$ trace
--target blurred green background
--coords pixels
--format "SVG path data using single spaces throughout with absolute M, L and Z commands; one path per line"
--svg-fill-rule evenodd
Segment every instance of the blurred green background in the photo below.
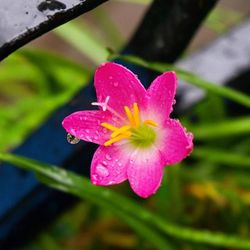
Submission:
M 124 249 L 175 249 L 188 250 L 197 249 L 201 250 L 220 249 L 250 249 L 250 217 L 250 114 L 230 116 L 225 100 L 230 99 L 249 109 L 249 96 L 221 87 L 206 88 L 208 83 L 202 79 L 198 79 L 191 74 L 180 72 L 176 74 L 182 79 L 188 79 L 189 83 L 198 85 L 207 91 L 207 96 L 186 113 L 178 117 L 195 136 L 195 149 L 191 156 L 180 164 L 166 168 L 165 176 L 161 187 L 157 194 L 146 200 L 139 199 L 132 194 L 127 183 L 118 186 L 103 188 L 103 190 L 112 190 L 139 203 L 142 209 L 146 208 L 163 220 L 166 230 L 156 229 L 140 213 L 141 219 L 126 215 L 116 216 L 119 211 L 115 212 L 115 204 L 110 210 L 107 205 L 97 205 L 91 199 L 85 198 L 42 231 L 34 241 L 25 246 L 22 250 L 37 250 Z M 104 5 L 77 19 L 60 27 L 16 52 L 3 61 L 0 68 L 0 152 L 6 152 L 22 143 L 54 110 L 69 101 L 76 92 L 89 82 L 97 65 L 106 60 L 109 54 L 107 48 L 118 51 L 126 44 L 150 4 L 150 0 L 116 0 Z M 186 56 L 203 47 L 241 22 L 248 16 L 250 9 L 248 0 L 233 1 L 225 0 L 220 2 L 208 17 L 185 53 Z M 122 59 L 162 71 L 170 69 L 172 65 L 154 65 L 132 57 Z M 212 234 L 196 234 L 200 229 L 211 230 Z M 216 232 L 234 236 L 225 237 Z M 106 194 L 96 189 L 100 196 Z M 125 201 L 124 206 L 131 206 Z M 187 226 L 191 231 L 184 231 Z M 246 239 L 245 244 L 240 238 Z

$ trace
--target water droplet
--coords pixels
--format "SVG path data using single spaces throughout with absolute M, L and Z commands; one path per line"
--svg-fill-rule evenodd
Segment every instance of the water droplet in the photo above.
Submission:
M 107 166 L 109 164 L 105 161 L 102 162 L 104 166 Z
M 121 162 L 116 163 L 119 165 L 117 166 L 120 166 L 121 168 L 122 164 Z
M 117 121 L 117 117 L 113 116 L 112 119 L 115 123 Z
M 94 136 L 94 139 L 97 140 L 100 138 L 98 136 Z
M 67 135 L 67 141 L 71 144 L 76 144 L 81 140 L 77 138 L 69 133 Z
M 110 155 L 108 154 L 106 154 L 105 157 L 107 160 L 111 160 L 112 159 Z
M 172 105 L 175 105 L 176 104 L 176 100 L 174 99 L 172 103 Z
M 96 167 L 96 172 L 99 176 L 103 177 L 107 177 L 109 174 L 109 173 L 108 169 L 104 166 L 100 164 Z
M 91 132 L 87 129 L 84 131 L 87 133 Z
M 119 83 L 118 82 L 114 82 L 113 86 L 114 84 L 114 87 L 118 87 Z
M 114 78 L 111 76 L 109 76 L 109 79 L 112 80 Z
M 98 180 L 98 175 L 97 174 L 93 174 L 91 177 L 91 179 L 92 183 L 96 184 Z
M 92 138 L 90 136 L 86 136 L 86 140 L 90 142 L 92 142 Z

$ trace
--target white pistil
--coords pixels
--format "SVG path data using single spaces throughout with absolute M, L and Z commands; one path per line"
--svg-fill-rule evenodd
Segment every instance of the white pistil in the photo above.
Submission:
M 100 106 L 104 112 L 105 111 L 106 111 L 108 106 L 108 102 L 110 98 L 110 96 L 107 96 L 104 102 L 92 102 L 91 105 L 98 106 Z
M 109 111 L 114 115 L 119 118 L 121 119 L 119 120 L 125 121 L 124 117 L 123 117 L 119 114 L 113 109 L 108 105 L 109 99 L 110 101 L 110 96 L 107 96 L 104 102 L 92 102 L 91 105 L 98 106 L 100 106 L 104 112 L 105 111 L 107 110 Z

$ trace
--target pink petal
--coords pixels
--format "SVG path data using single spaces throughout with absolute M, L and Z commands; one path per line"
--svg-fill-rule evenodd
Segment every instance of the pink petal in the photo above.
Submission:
M 102 64 L 96 71 L 94 80 L 97 96 L 98 102 L 105 102 L 108 95 L 110 98 L 108 104 L 110 107 L 120 114 L 124 115 L 124 106 L 132 107 L 134 102 L 137 102 L 140 107 L 144 105 L 145 101 L 146 90 L 135 75 L 131 71 L 124 67 L 118 64 L 114 63 L 108 63 L 110 62 Z
M 175 72 L 166 72 L 156 78 L 152 83 L 150 87 L 147 91 L 147 95 L 149 98 L 148 103 L 148 107 L 161 115 L 163 119 L 164 120 L 169 117 L 169 115 L 172 111 L 172 106 L 173 104 L 176 91 L 176 77 Z
M 97 144 L 101 144 L 101 145 L 110 138 L 110 132 L 106 129 L 101 126 L 100 123 L 105 122 L 109 122 L 114 124 L 114 121 L 111 119 L 114 119 L 112 115 L 109 111 L 104 111 L 94 110 L 92 111 L 81 111 L 73 113 L 65 118 L 62 123 L 63 126 L 67 132 L 76 137 L 82 140 L 93 142 Z
M 126 169 L 127 161 L 128 163 L 128 158 L 124 157 L 124 156 L 119 147 L 115 146 L 110 146 L 106 147 L 104 146 L 100 146 L 95 153 L 92 160 L 91 167 L 91 182 L 96 185 L 108 185 L 117 184 L 122 182 L 127 179 Z
M 193 136 L 190 132 L 189 134 L 184 127 L 182 127 L 181 123 L 177 120 L 171 119 L 169 119 L 165 121 L 164 128 L 165 126 L 164 132 L 162 136 L 162 141 L 157 146 L 160 150 L 165 161 L 165 165 L 169 165 L 174 164 L 181 161 L 182 160 L 190 154 L 193 148 Z
M 139 152 L 133 156 L 130 159 L 127 171 L 128 179 L 132 189 L 138 195 L 143 198 L 146 198 L 155 193 L 159 187 L 161 183 L 163 172 L 164 162 L 158 149 L 153 148 L 146 152 Z

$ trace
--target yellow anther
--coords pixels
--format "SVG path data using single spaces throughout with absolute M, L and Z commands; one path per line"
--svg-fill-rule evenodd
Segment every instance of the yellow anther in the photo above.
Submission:
M 133 106 L 133 111 L 134 119 L 135 127 L 138 128 L 140 124 L 140 122 L 139 109 L 137 103 L 134 103 Z
M 144 121 L 145 124 L 155 126 L 155 127 L 158 126 L 158 123 L 157 123 L 152 120 L 149 119 Z
M 123 126 L 115 131 L 111 134 L 111 138 L 113 138 L 119 135 L 119 134 L 123 134 L 128 131 L 131 127 L 131 126 L 126 125 L 124 126 Z
M 129 106 L 125 106 L 124 109 L 126 114 L 129 121 L 133 128 L 135 125 L 135 124 L 133 116 L 129 108 L 127 107 Z
M 126 133 L 118 135 L 118 136 L 109 140 L 104 143 L 104 146 L 109 146 L 114 143 L 119 141 L 130 137 L 131 135 L 131 133 L 130 132 L 126 132 Z
M 103 127 L 112 131 L 115 131 L 119 129 L 119 128 L 116 127 L 108 123 L 104 123 L 106 122 L 99 124 Z

